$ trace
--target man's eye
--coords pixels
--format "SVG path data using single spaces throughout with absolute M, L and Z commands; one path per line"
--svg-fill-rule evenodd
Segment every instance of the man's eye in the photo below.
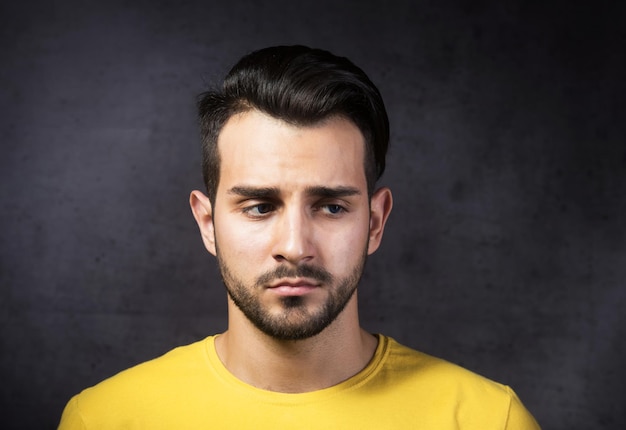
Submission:
M 340 213 L 344 211 L 344 209 L 342 206 L 335 204 L 328 204 L 323 207 L 325 211 L 326 212 L 330 214 L 335 215 Z
M 263 203 L 245 208 L 244 212 L 252 216 L 261 216 L 266 214 L 270 212 L 274 209 L 274 205 L 267 203 Z

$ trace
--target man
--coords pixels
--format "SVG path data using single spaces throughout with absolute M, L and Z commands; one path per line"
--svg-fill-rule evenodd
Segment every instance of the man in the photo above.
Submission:
M 535 429 L 539 427 L 511 390 L 456 366 L 402 346 L 386 336 L 369 334 L 359 326 L 356 289 L 367 257 L 378 249 L 392 205 L 391 190 L 374 186 L 383 171 L 390 130 L 381 95 L 365 74 L 348 60 L 320 50 L 297 46 L 267 48 L 246 56 L 228 73 L 221 91 L 205 93 L 199 103 L 203 142 L 203 171 L 208 194 L 193 190 L 189 201 L 207 251 L 216 256 L 228 294 L 228 330 L 121 373 L 75 396 L 65 408 L 60 429 L 109 428 L 326 429 L 330 428 L 379 429 Z

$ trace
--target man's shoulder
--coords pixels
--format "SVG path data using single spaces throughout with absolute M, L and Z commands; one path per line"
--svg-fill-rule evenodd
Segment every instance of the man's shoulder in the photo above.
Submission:
M 186 403 L 189 397 L 197 393 L 199 384 L 203 385 L 212 379 L 206 351 L 213 337 L 176 348 L 159 357 L 142 363 L 125 370 L 79 393 L 69 401 L 63 413 L 59 429 L 129 427 L 150 428 L 145 417 L 158 416 L 159 411 L 178 410 Z
M 178 384 L 183 379 L 196 377 L 201 369 L 207 370 L 206 355 L 206 345 L 211 337 L 186 345 L 177 347 L 158 357 L 141 363 L 120 372 L 81 392 L 78 396 L 80 404 L 86 405 L 94 403 L 100 403 L 103 399 L 119 397 L 132 397 L 135 392 L 145 395 L 156 390 L 161 390 L 169 384 Z
M 429 418 L 455 416 L 469 428 L 498 428 L 498 423 L 508 423 L 506 428 L 515 429 L 538 429 L 537 424 L 511 388 L 458 365 L 400 344 L 392 339 L 388 339 L 388 353 L 382 370 L 383 380 L 397 402 L 404 402 L 406 408 L 426 406 Z
M 507 398 L 510 394 L 510 389 L 504 385 L 489 379 L 470 370 L 441 358 L 436 357 L 401 344 L 389 337 L 389 354 L 386 364 L 386 371 L 398 376 L 399 378 L 409 382 L 416 380 L 422 385 L 433 385 L 456 390 L 481 390 L 486 394 L 490 392 L 496 395 L 503 395 Z

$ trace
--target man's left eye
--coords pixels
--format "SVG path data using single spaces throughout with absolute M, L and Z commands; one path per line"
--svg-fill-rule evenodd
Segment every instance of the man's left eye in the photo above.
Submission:
M 343 207 L 339 205 L 335 204 L 330 204 L 324 206 L 325 211 L 333 215 L 341 213 L 343 211 Z

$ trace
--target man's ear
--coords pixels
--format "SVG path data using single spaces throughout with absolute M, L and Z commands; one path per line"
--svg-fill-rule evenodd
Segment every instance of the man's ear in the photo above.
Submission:
M 216 255 L 215 236 L 211 203 L 208 197 L 198 190 L 191 191 L 190 200 L 190 204 L 193 215 L 198 225 L 204 245 L 211 254 Z
M 371 198 L 370 203 L 370 223 L 369 236 L 368 255 L 373 254 L 378 248 L 382 240 L 385 225 L 392 209 L 393 201 L 391 190 L 386 187 L 382 187 L 375 192 Z

